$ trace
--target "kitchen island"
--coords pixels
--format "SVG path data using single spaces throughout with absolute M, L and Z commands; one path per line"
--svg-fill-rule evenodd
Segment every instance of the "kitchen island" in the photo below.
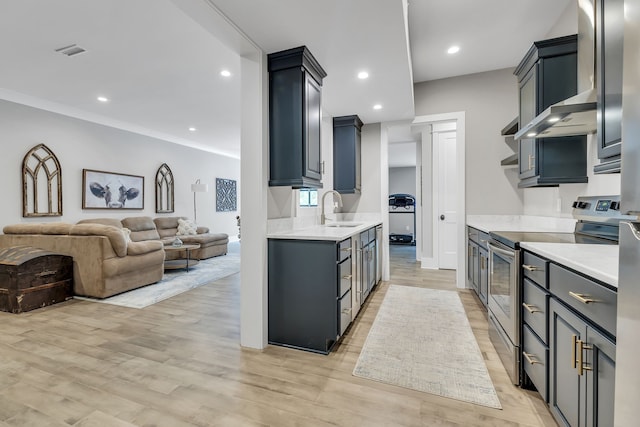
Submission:
M 268 233 L 268 343 L 326 354 L 330 352 L 356 316 L 365 300 L 381 277 L 380 246 L 382 229 L 380 221 L 345 221 Z

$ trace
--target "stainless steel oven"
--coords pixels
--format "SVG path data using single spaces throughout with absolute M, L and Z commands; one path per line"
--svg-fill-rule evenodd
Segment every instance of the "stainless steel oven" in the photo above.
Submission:
M 577 221 L 573 233 L 560 232 L 500 231 L 490 231 L 489 254 L 488 301 L 489 331 L 490 338 L 506 369 L 513 383 L 517 385 L 521 384 L 522 373 L 520 368 L 521 362 L 520 348 L 521 344 L 521 259 L 520 242 L 531 242 L 586 244 L 617 244 L 618 236 L 619 222 L 629 217 L 620 214 L 620 196 L 581 196 L 573 204 L 573 216 Z
M 519 293 L 520 273 L 520 250 L 508 247 L 492 239 L 489 244 L 488 314 L 489 318 L 489 332 L 490 338 L 506 369 L 513 383 L 518 385 L 520 381 L 519 371 L 520 313 L 518 303 L 520 297 Z

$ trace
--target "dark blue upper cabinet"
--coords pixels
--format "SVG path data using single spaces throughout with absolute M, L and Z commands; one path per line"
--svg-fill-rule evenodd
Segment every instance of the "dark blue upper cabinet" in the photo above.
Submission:
M 270 175 L 269 186 L 291 186 L 295 188 L 322 188 L 321 177 L 321 99 L 322 78 L 326 77 L 326 73 L 306 47 L 302 46 L 268 55 L 269 87 L 269 95 Z
M 359 194 L 361 190 L 361 129 L 363 124 L 357 115 L 334 117 L 333 122 L 333 188 L 340 193 L 347 194 Z
M 577 91 L 577 35 L 573 35 L 535 42 L 515 70 L 519 87 L 519 125 L 520 129 L 551 105 L 575 95 Z M 519 140 L 519 187 L 555 186 L 566 183 L 587 183 L 587 147 L 586 136 L 563 136 L 551 138 L 524 138 Z
M 597 102 L 598 107 L 597 120 L 598 157 L 602 161 L 593 168 L 595 173 L 620 173 L 621 159 L 621 141 L 623 46 L 624 0 L 596 0 L 596 68 L 598 97 Z

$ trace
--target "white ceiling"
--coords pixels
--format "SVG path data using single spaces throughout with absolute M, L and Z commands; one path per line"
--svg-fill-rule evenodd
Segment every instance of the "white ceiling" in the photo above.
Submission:
M 420 82 L 516 66 L 530 47 L 533 41 L 544 39 L 570 2 L 577 4 L 574 0 L 409 0 L 409 30 L 413 64 L 414 82 Z M 458 54 L 452 55 L 447 54 L 447 49 L 454 44 L 461 48 Z
M 3 53 L 3 65 L 0 69 L 0 98 L 6 99 L 117 127 L 210 151 L 238 157 L 240 133 L 240 59 L 236 53 L 197 24 L 177 6 L 187 0 L 117 0 L 103 1 L 69 0 L 59 1 L 22 0 L 0 2 L 0 48 Z M 328 74 L 323 89 L 323 105 L 326 113 L 333 116 L 358 114 L 365 123 L 413 119 L 413 82 L 515 66 L 533 41 L 545 35 L 571 0 L 410 0 L 407 19 L 404 0 L 321 0 L 209 0 L 266 53 L 306 44 Z M 54 50 L 75 43 L 88 51 L 69 58 Z M 455 42 L 461 45 L 460 54 L 450 58 L 442 51 Z M 369 71 L 370 79 L 357 80 L 356 73 L 363 70 Z M 98 94 L 110 97 L 110 103 L 97 103 Z M 232 76 L 224 79 L 219 73 L 223 69 L 231 70 Z M 382 110 L 371 109 L 376 102 L 384 105 Z

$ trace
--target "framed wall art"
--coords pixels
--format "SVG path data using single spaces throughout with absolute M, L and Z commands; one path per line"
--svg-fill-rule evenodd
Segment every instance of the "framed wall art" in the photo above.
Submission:
M 174 178 L 171 170 L 167 164 L 163 163 L 157 171 L 155 180 L 156 202 L 156 213 L 174 213 Z
M 83 181 L 82 186 L 83 190 L 82 205 L 82 209 L 144 209 L 144 177 L 140 176 L 86 169 L 83 169 Z
M 54 153 L 45 144 L 39 144 L 32 148 L 24 157 L 22 167 L 22 185 L 23 207 L 23 217 L 35 217 L 62 216 L 62 171 L 60 163 Z
M 216 178 L 216 211 L 221 212 L 237 211 L 237 188 L 235 180 L 228 179 Z

